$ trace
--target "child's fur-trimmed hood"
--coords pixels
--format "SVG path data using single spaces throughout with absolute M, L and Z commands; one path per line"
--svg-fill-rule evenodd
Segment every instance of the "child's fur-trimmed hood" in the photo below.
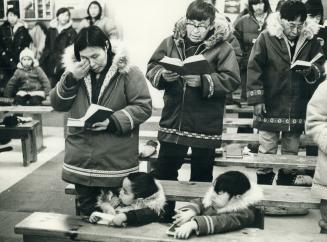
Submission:
M 156 184 L 158 188 L 158 191 L 152 195 L 146 198 L 140 198 L 135 200 L 131 205 L 127 206 L 118 206 L 116 209 L 112 206 L 117 205 L 119 201 L 117 197 L 115 196 L 110 192 L 106 194 L 102 193 L 98 198 L 97 206 L 101 208 L 104 213 L 107 213 L 114 214 L 117 212 L 126 212 L 132 210 L 140 209 L 145 208 L 149 208 L 153 210 L 159 215 L 163 210 L 164 206 L 166 202 L 166 198 L 164 193 L 163 188 L 159 181 L 155 181 Z
M 214 30 L 212 35 L 207 39 L 206 38 L 204 42 L 208 50 L 217 44 L 227 40 L 231 36 L 233 29 L 231 25 L 223 15 L 216 13 L 216 15 L 215 20 L 213 24 L 214 26 Z M 186 17 L 184 17 L 179 20 L 175 23 L 173 38 L 178 42 L 183 41 L 183 39 L 186 35 L 187 34 L 186 29 Z
M 51 20 L 49 24 L 49 28 L 53 28 L 58 29 L 59 24 L 57 18 L 55 18 Z M 67 29 L 73 25 L 73 21 L 71 19 L 60 29 L 64 30 L 62 29 Z
M 226 206 L 215 211 L 219 214 L 223 213 L 239 211 L 240 210 L 245 209 L 250 206 L 254 205 L 261 201 L 263 198 L 263 192 L 262 190 L 257 184 L 251 183 L 251 188 L 246 192 L 243 195 L 237 196 L 232 197 Z M 213 207 L 212 204 L 212 197 L 216 194 L 212 185 L 206 193 L 202 201 L 204 208 Z
M 280 39 L 284 36 L 283 29 L 283 27 L 281 23 L 281 19 L 279 11 L 274 13 L 270 14 L 267 19 L 267 30 L 271 36 L 275 36 Z M 313 21 L 307 20 L 304 23 L 300 36 L 302 36 L 302 38 L 310 40 L 311 39 L 316 35 L 318 34 L 320 28 L 319 24 Z

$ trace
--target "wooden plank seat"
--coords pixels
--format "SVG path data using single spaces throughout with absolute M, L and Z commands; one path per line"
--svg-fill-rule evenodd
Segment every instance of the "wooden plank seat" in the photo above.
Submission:
M 275 168 L 300 169 L 304 169 L 314 170 L 316 166 L 317 157 L 313 156 L 308 156 L 286 155 L 262 154 L 256 154 L 252 156 L 244 155 L 243 158 L 226 158 L 225 151 L 223 157 L 215 157 L 214 162 L 215 166 L 240 166 L 252 168 L 266 168 L 270 167 Z M 151 171 L 151 164 L 156 162 L 158 156 L 157 151 L 155 154 L 149 157 L 145 158 L 140 158 L 140 160 L 145 161 L 150 163 L 147 169 L 147 173 Z M 188 155 L 185 159 L 185 162 L 189 162 L 190 158 Z
M 262 187 L 264 194 L 264 198 L 262 202 L 259 206 L 269 207 L 288 208 L 296 208 L 319 209 L 320 205 L 320 201 L 318 198 L 312 197 L 310 187 L 290 186 L 260 185 L 258 185 Z M 207 182 L 178 182 L 174 181 L 160 180 L 168 200 L 179 201 L 189 201 L 198 198 L 202 198 L 208 189 L 211 183 Z M 66 186 L 65 190 L 65 194 L 76 195 L 75 187 L 72 183 Z
M 224 117 L 223 122 L 224 127 L 229 128 L 248 127 L 252 127 L 253 125 L 253 120 L 249 118 L 225 118 Z M 158 130 L 159 126 L 160 116 L 152 116 L 144 123 L 139 127 L 143 130 Z
M 37 130 L 40 125 L 39 121 L 35 120 L 33 120 L 33 121 L 13 127 L 5 127 L 4 125 L 0 125 L 0 137 L 5 137 L 13 139 L 21 139 L 22 146 L 23 160 L 23 165 L 26 166 L 31 162 L 33 162 L 37 161 Z
M 23 242 L 59 242 L 82 241 L 86 242 L 97 241 L 108 241 L 125 242 L 123 241 L 145 242 L 166 241 L 164 242 L 179 241 L 166 234 L 169 224 L 153 223 L 139 227 L 135 227 L 119 228 L 100 225 L 94 225 L 87 222 L 78 216 L 71 216 L 62 214 L 35 212 L 16 225 L 14 229 L 15 233 L 23 235 Z M 251 241 L 255 242 L 268 241 L 325 241 L 326 236 L 321 234 L 307 234 L 300 231 L 294 232 L 284 231 L 270 231 L 253 228 L 247 228 L 241 230 L 220 234 L 197 237 L 194 235 L 186 241 L 193 242 L 230 242 Z
M 257 144 L 259 143 L 259 138 L 258 134 L 252 133 L 223 133 L 222 136 L 222 142 L 226 144 L 235 143 L 241 143 L 246 144 L 250 143 Z M 143 139 L 156 139 L 158 131 L 140 130 L 140 138 Z M 301 135 L 300 144 L 302 146 L 306 146 L 310 145 L 315 146 L 315 144 L 310 136 L 305 135 Z
M 43 136 L 42 115 L 42 114 L 47 113 L 54 111 L 52 107 L 50 106 L 0 106 L 0 113 L 2 112 L 21 113 L 24 115 L 26 114 L 30 116 L 35 120 L 39 121 L 39 127 L 38 125 L 36 136 L 37 134 L 37 149 L 39 150 L 44 149 Z
M 226 105 L 225 110 L 226 113 L 248 113 L 253 114 L 253 106 L 249 106 L 245 104 L 241 104 L 241 106 L 233 104 L 231 105 Z

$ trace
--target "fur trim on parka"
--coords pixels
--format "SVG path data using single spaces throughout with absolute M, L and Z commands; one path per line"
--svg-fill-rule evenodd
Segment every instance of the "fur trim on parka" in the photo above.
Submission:
M 225 207 L 216 210 L 217 214 L 225 213 L 230 212 L 235 212 L 240 210 L 245 209 L 258 203 L 263 199 L 263 192 L 262 190 L 257 184 L 251 183 L 251 188 L 246 192 L 243 195 L 237 196 L 232 197 L 231 199 Z M 216 194 L 216 193 L 213 186 L 211 186 L 206 193 L 202 201 L 203 205 L 205 209 L 212 206 L 212 199 Z
M 280 12 L 276 12 L 269 15 L 267 19 L 267 29 L 270 35 L 272 36 L 276 36 L 277 38 L 281 38 L 284 36 L 283 29 L 281 22 Z M 306 39 L 311 39 L 316 35 L 318 34 L 320 27 L 316 22 L 310 20 L 306 20 L 304 23 L 300 36 L 303 36 L 305 40 Z
M 205 44 L 207 49 L 209 49 L 216 45 L 218 43 L 220 43 L 229 39 L 232 33 L 233 29 L 231 25 L 227 20 L 225 17 L 220 14 L 216 13 L 216 15 L 214 25 L 214 32 L 209 38 L 204 41 Z M 186 35 L 187 34 L 186 27 L 186 19 L 187 18 L 183 17 L 175 24 L 173 38 L 179 42 L 179 41 L 183 41 L 183 39 Z
M 98 197 L 97 206 L 101 208 L 104 213 L 115 214 L 117 213 L 115 212 L 127 212 L 131 210 L 141 209 L 145 208 L 149 208 L 156 212 L 159 215 L 163 210 L 164 206 L 166 202 L 166 198 L 163 189 L 162 185 L 157 181 L 155 181 L 156 184 L 158 188 L 158 191 L 152 195 L 146 198 L 139 198 L 134 201 L 131 205 L 127 206 L 121 206 L 119 198 L 116 196 L 110 191 L 106 193 L 102 192 Z
M 127 73 L 131 66 L 130 60 L 125 47 L 124 46 L 123 42 L 119 41 L 111 41 L 113 54 L 115 54 L 111 65 L 108 71 L 100 91 L 99 100 L 101 96 L 106 87 L 108 86 L 111 79 L 117 72 L 122 73 Z M 65 71 L 70 72 L 72 71 L 74 67 L 77 60 L 74 53 L 74 46 L 72 45 L 66 48 L 62 57 L 62 63 Z M 89 97 L 92 101 L 91 80 L 90 73 L 84 79 L 85 84 L 88 91 Z
M 58 30 L 59 30 L 58 28 L 59 24 L 57 18 L 55 18 L 51 20 L 49 24 L 49 28 L 54 28 Z M 73 25 L 73 21 L 70 19 L 68 23 L 64 25 L 61 29 L 61 31 L 65 29 L 67 29 Z

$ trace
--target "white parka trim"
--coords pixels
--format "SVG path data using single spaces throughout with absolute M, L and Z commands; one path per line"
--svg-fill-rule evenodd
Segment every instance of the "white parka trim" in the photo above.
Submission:
M 229 212 L 233 212 L 248 208 L 249 206 L 257 204 L 263 199 L 263 192 L 262 190 L 257 184 L 251 183 L 251 188 L 246 192 L 242 195 L 239 196 L 235 196 L 231 198 L 225 207 L 218 209 L 216 209 L 217 214 L 225 213 Z M 216 194 L 212 185 L 206 193 L 202 201 L 204 208 L 207 208 L 211 206 L 213 207 L 212 200 L 212 199 Z

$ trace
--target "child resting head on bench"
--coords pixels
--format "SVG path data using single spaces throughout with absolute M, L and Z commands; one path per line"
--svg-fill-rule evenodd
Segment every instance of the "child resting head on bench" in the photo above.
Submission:
M 256 218 L 256 208 L 253 206 L 263 199 L 263 193 L 260 187 L 255 184 L 250 183 L 248 177 L 239 171 L 228 171 L 218 176 L 211 187 L 209 189 L 202 200 L 195 200 L 189 205 L 179 209 L 174 217 L 176 226 L 181 226 L 175 229 L 174 237 L 180 239 L 186 239 L 194 232 L 198 235 L 213 234 L 236 230 L 248 227 L 253 227 L 258 218 Z
M 98 206 L 102 212 L 93 212 L 88 220 L 92 223 L 95 223 L 118 226 L 124 226 L 129 225 L 134 226 L 147 224 L 153 222 L 161 221 L 163 218 L 163 210 L 166 200 L 163 189 L 160 183 L 149 174 L 142 172 L 138 172 L 136 173 L 132 173 L 124 178 L 121 189 L 118 196 L 112 191 L 102 191 L 101 195 L 98 198 Z

